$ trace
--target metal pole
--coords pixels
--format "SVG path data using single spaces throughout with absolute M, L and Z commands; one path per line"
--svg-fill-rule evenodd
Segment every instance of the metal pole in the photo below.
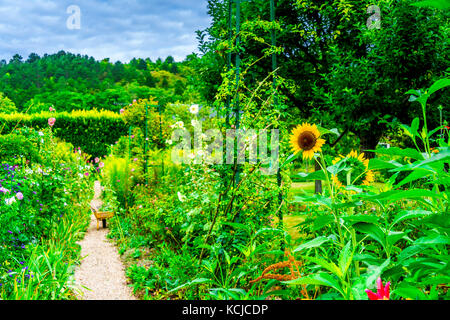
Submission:
M 229 47 L 231 47 L 232 33 L 232 4 L 233 0 L 228 0 L 228 31 L 229 29 L 228 37 Z M 226 107 L 226 128 L 229 128 L 230 124 L 230 117 L 231 113 L 230 110 L 231 100 L 231 96 L 229 95 L 227 96 Z M 230 50 L 227 55 L 227 71 L 231 70 L 231 65 L 232 55 Z
M 162 133 L 162 116 L 161 105 L 158 104 L 158 110 L 160 121 L 160 138 L 161 144 L 163 144 Z M 164 174 L 164 155 L 163 153 L 164 149 L 162 146 L 161 150 L 161 154 L 162 170 L 162 177 Z
M 145 138 L 144 151 L 145 163 L 144 172 L 146 179 L 146 183 L 148 186 L 148 173 L 147 175 L 148 167 L 148 105 L 146 102 L 145 109 Z
M 274 104 L 275 108 L 279 108 L 278 100 L 277 87 L 277 76 L 276 72 L 277 66 L 277 57 L 275 51 L 272 55 L 272 71 L 274 72 L 273 77 L 273 84 Z M 270 0 L 270 18 L 271 22 L 274 22 L 276 18 L 275 11 L 275 0 Z M 276 37 L 276 33 L 274 28 L 272 28 L 271 33 L 271 39 L 272 45 L 274 48 L 277 44 Z M 277 174 L 277 184 L 280 189 L 282 182 L 281 171 L 278 167 Z M 279 224 L 282 228 L 283 224 L 283 212 L 280 208 L 279 213 Z M 281 204 L 283 200 L 283 196 L 281 190 L 278 195 L 279 204 Z
M 129 129 L 129 157 L 131 160 L 131 140 L 132 130 L 132 126 L 130 126 Z
M 236 91 L 235 108 L 236 116 L 235 127 L 237 134 L 240 127 L 240 98 L 239 93 L 240 71 L 240 65 L 241 61 L 240 58 L 239 49 L 237 49 L 236 54 Z M 239 48 L 240 42 L 240 8 L 241 0 L 235 0 L 236 2 L 236 47 Z M 241 167 L 237 164 L 238 156 L 236 152 L 235 154 L 236 158 L 236 162 L 237 168 L 235 180 L 236 185 L 238 185 L 240 181 L 240 175 Z M 239 141 L 238 133 L 236 136 L 238 137 L 237 142 Z M 237 145 L 235 150 L 238 150 Z

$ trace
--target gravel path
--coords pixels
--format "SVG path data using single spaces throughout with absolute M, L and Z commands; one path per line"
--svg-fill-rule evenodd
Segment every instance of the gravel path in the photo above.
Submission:
M 102 229 L 102 224 L 100 221 L 100 228 L 97 232 L 97 222 L 93 214 L 89 228 L 84 239 L 78 243 L 82 246 L 81 255 L 84 258 L 80 266 L 75 270 L 75 280 L 77 287 L 85 286 L 91 290 L 80 288 L 82 294 L 77 297 L 81 300 L 136 300 L 132 293 L 132 289 L 128 287 L 124 268 L 119 256 L 116 248 L 106 237 L 108 229 Z M 102 201 L 100 200 L 101 192 L 101 185 L 97 180 L 95 183 L 95 193 L 94 198 L 91 203 L 92 207 L 100 208 Z

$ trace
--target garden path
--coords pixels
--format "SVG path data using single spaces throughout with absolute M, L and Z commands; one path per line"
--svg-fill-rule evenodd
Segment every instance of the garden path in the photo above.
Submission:
M 121 261 L 116 248 L 106 237 L 108 230 L 101 227 L 97 231 L 97 222 L 93 213 L 91 217 L 91 222 L 85 237 L 79 244 L 81 245 L 81 256 L 85 257 L 82 261 L 81 265 L 75 270 L 75 282 L 80 291 L 78 295 L 78 299 L 83 300 L 136 300 L 132 293 L 132 289 L 127 286 L 124 267 Z M 102 204 L 101 195 L 102 188 L 99 181 L 95 181 L 94 193 L 94 199 L 90 202 L 93 207 L 100 208 Z M 90 290 L 83 288 L 88 287 Z

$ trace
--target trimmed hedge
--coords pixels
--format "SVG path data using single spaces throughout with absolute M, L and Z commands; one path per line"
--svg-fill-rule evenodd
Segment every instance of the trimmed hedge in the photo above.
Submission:
M 48 128 L 48 119 L 55 117 L 56 121 L 53 127 L 53 132 L 55 136 L 65 141 L 70 143 L 77 148 L 80 147 L 82 151 L 94 157 L 101 157 L 108 154 L 108 146 L 113 145 L 122 136 L 127 134 L 128 127 L 123 120 L 122 116 L 111 111 L 101 110 L 103 111 L 91 110 L 87 111 L 83 110 L 77 110 L 70 113 L 66 112 L 57 113 L 45 112 L 37 114 L 23 114 L 19 113 L 9 114 L 0 114 L 0 134 L 9 134 L 17 125 L 17 128 L 25 126 L 37 129 Z

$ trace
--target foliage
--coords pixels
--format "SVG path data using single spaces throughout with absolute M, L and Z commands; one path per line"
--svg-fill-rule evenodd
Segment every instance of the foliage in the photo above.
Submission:
M 14 103 L 7 97 L 6 98 L 2 92 L 0 92 L 0 113 L 12 113 L 17 112 L 17 109 Z
M 15 135 L 3 136 L 5 142 L 14 141 L 30 147 L 39 158 L 39 163 L 28 162 L 34 154 L 23 153 L 23 159 L 4 158 L 0 167 L 0 234 L 0 299 L 30 300 L 39 299 L 73 299 L 73 290 L 70 283 L 75 264 L 79 261 L 79 248 L 76 243 L 86 228 L 89 220 L 85 210 L 78 206 L 86 200 L 85 189 L 90 187 L 89 175 L 91 168 L 80 155 L 73 156 L 73 147 L 57 141 L 53 136 L 51 130 L 47 129 L 39 132 L 25 127 L 15 131 Z
M 53 129 L 55 136 L 65 141 L 70 143 L 76 147 L 80 147 L 84 152 L 94 157 L 102 157 L 108 153 L 108 147 L 116 142 L 120 136 L 127 132 L 127 128 L 120 115 L 109 111 L 79 111 L 54 113 L 48 112 L 42 112 L 38 114 L 26 115 L 20 114 L 0 115 L 1 128 L 3 133 L 12 132 L 13 129 L 22 126 L 33 127 L 43 129 L 49 127 L 48 119 L 52 118 L 56 119 Z
M 24 158 L 33 161 L 39 160 L 38 149 L 27 139 L 24 136 L 13 134 L 8 135 L 0 136 L 0 162 L 4 162 L 11 159 L 16 163 L 20 163 L 18 158 Z
M 169 57 L 164 61 L 159 60 L 153 63 L 150 59 L 133 59 L 128 63 L 117 62 L 113 64 L 107 59 L 98 62 L 92 57 L 72 54 L 61 50 L 57 54 L 40 56 L 32 52 L 25 62 L 20 55 L 16 55 L 7 63 L 4 59 L 0 63 L 0 90 L 22 111 L 40 112 L 52 106 L 61 111 L 104 109 L 117 112 L 133 99 L 147 98 L 151 95 L 172 102 L 190 99 L 190 92 L 182 90 L 189 80 L 185 79 L 192 73 L 189 67 L 183 63 L 175 62 L 173 58 Z

